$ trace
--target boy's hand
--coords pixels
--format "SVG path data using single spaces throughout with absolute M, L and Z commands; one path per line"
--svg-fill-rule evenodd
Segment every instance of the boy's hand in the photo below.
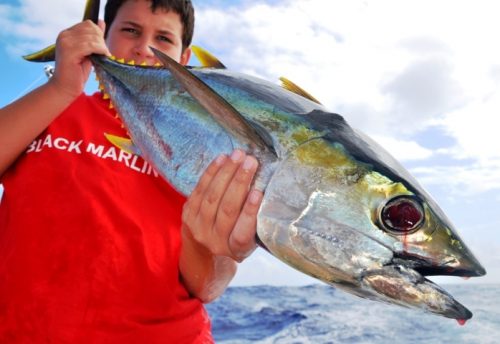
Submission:
M 252 253 L 256 246 L 255 238 L 256 232 L 256 217 L 262 198 L 262 192 L 255 190 L 248 192 L 258 166 L 257 160 L 251 156 L 247 156 L 242 150 L 235 150 L 230 157 L 221 156 L 210 164 L 185 204 L 183 211 L 183 227 L 190 232 L 192 238 L 207 249 L 212 254 L 218 256 L 226 256 L 240 262 Z
M 107 55 L 111 55 L 105 43 L 104 36 L 104 22 L 100 21 L 98 26 L 89 20 L 86 20 L 71 27 L 61 32 L 58 37 L 56 43 L 56 63 L 54 75 L 49 82 L 63 95 L 65 94 L 73 99 L 77 97 L 82 93 L 91 70 L 91 62 L 87 57 L 93 53 Z

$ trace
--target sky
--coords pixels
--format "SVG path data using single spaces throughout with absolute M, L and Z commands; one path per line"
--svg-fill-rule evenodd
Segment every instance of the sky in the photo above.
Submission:
M 458 278 L 431 278 L 440 283 L 500 283 L 500 84 L 499 5 L 496 0 L 376 0 L 294 0 L 252 1 L 194 0 L 197 18 L 193 43 L 211 51 L 230 69 L 277 82 L 280 76 L 286 76 L 312 94 L 332 111 L 340 114 L 354 127 L 360 129 L 379 142 L 407 168 L 436 200 L 455 225 L 462 238 L 487 270 L 487 276 L 465 281 Z M 42 65 L 25 62 L 19 57 L 54 42 L 59 31 L 81 20 L 85 0 L 0 0 L 0 57 L 2 61 L 0 107 L 4 106 L 34 87 L 46 81 Z M 293 270 L 259 248 L 252 256 L 242 263 L 232 285 L 270 284 L 275 285 L 298 285 L 314 283 L 313 279 Z M 96 83 L 90 81 L 86 91 L 92 92 Z

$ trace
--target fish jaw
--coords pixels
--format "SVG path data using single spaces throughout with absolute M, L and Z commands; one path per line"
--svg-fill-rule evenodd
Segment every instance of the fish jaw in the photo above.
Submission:
M 367 271 L 361 279 L 361 284 L 365 290 L 372 291 L 377 300 L 398 304 L 405 307 L 414 308 L 419 308 L 425 311 L 443 316 L 449 318 L 460 320 L 466 320 L 472 318 L 472 313 L 444 290 L 437 285 L 425 278 L 414 270 L 404 266 L 391 264 L 383 267 L 379 270 Z

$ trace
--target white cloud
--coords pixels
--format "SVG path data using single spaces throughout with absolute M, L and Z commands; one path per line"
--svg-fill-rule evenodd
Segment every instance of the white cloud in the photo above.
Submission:
M 20 0 L 18 4 L 14 6 L 4 6 L 4 10 L 0 9 L 0 24 L 3 29 L 2 35 L 8 35 L 10 38 L 18 36 L 19 40 L 10 40 L 7 50 L 18 56 L 20 52 L 24 54 L 30 52 L 34 49 L 40 49 L 50 44 L 54 43 L 59 32 L 81 21 L 85 5 L 85 0 L 65 0 L 67 1 L 53 0 L 40 1 L 34 0 Z
M 448 186 L 448 194 L 456 196 L 462 196 L 475 195 L 495 189 L 500 189 L 500 178 L 499 174 L 500 168 L 500 160 L 496 160 L 487 164 L 473 163 L 467 165 L 455 166 L 424 166 L 416 168 L 412 168 L 412 172 L 420 182 L 428 186 L 435 186 L 444 187 Z
M 407 132 L 411 132 L 420 129 L 416 126 L 420 120 L 425 125 L 433 118 L 449 111 L 464 103 L 463 93 L 456 81 L 451 78 L 452 67 L 448 61 L 442 58 L 426 58 L 428 59 L 416 61 L 402 70 L 400 74 L 382 87 L 382 92 L 391 99 L 391 118 L 388 120 L 394 125 L 403 122 L 409 118 L 419 118 L 410 126 L 400 126 L 400 130 Z
M 477 99 L 466 106 L 455 111 L 447 113 L 442 120 L 442 124 L 447 132 L 457 139 L 458 144 L 456 148 L 453 152 L 454 155 L 461 158 L 473 158 L 485 164 L 491 163 L 491 159 L 500 159 L 500 137 L 499 133 L 500 123 L 500 93 L 496 89 L 492 88 L 489 93 L 484 93 L 482 98 Z
M 423 147 L 416 142 L 415 141 L 401 140 L 391 137 L 374 135 L 373 138 L 393 156 L 398 160 L 403 161 L 422 160 L 430 158 L 435 153 L 431 150 Z
M 463 183 L 484 181 L 484 173 L 490 176 L 487 187 L 499 188 L 500 183 L 494 176 L 500 174 L 500 165 L 483 163 L 500 155 L 495 132 L 499 119 L 500 49 L 496 42 L 500 24 L 495 15 L 498 6 L 495 1 L 481 0 L 477 2 L 455 1 L 408 1 L 386 0 L 374 2 L 359 0 L 348 1 L 290 0 L 271 4 L 261 1 L 227 9 L 198 7 L 198 25 L 195 42 L 215 52 L 231 68 L 273 80 L 284 74 L 307 90 L 333 111 L 341 114 L 354 126 L 379 139 L 397 158 L 405 160 L 421 160 L 445 153 L 458 160 L 435 168 L 428 165 L 418 171 L 430 180 L 452 175 L 450 186 L 464 190 Z M 418 133 L 436 125 L 455 142 L 455 146 L 438 146 L 432 151 L 414 140 Z M 470 159 L 474 163 L 464 166 L 464 159 Z
M 500 123 L 500 92 L 496 91 L 494 86 L 489 91 L 463 107 L 445 114 L 439 121 L 445 131 L 456 140 L 456 145 L 441 152 L 448 156 L 460 160 L 453 166 L 427 166 L 412 170 L 425 183 L 439 185 L 444 182 L 451 187 L 450 192 L 462 195 L 472 195 L 491 190 L 500 189 L 500 137 L 499 133 Z

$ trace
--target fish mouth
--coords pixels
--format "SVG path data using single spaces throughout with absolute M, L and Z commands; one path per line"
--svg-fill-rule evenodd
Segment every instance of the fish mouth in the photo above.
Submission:
M 388 254 L 392 256 L 381 266 L 370 268 L 366 267 L 357 275 L 352 276 L 353 280 L 349 281 L 336 278 L 331 280 L 323 279 L 327 283 L 338 286 L 342 289 L 361 297 L 398 305 L 409 308 L 418 309 L 445 317 L 458 320 L 459 322 L 467 320 L 473 316 L 472 312 L 459 302 L 450 294 L 434 282 L 426 278 L 426 276 L 445 275 L 466 277 L 481 276 L 485 274 L 485 270 L 475 259 L 472 255 L 462 255 L 458 258 L 452 257 L 445 258 L 438 262 L 429 258 L 419 256 L 415 253 L 393 251 L 387 246 L 382 243 L 378 242 L 382 246 L 386 248 Z M 307 229 L 303 233 L 324 241 L 331 245 L 335 245 L 338 241 L 335 236 Z
M 451 268 L 429 267 L 420 267 L 415 269 L 419 273 L 424 276 L 447 276 L 470 277 L 480 277 L 486 275 L 486 271 L 483 267 L 479 267 L 474 270 L 465 269 L 457 268 Z
M 379 269 L 366 272 L 361 279 L 363 287 L 376 294 L 376 299 L 393 303 L 406 307 L 413 308 L 419 308 L 427 312 L 438 314 L 445 317 L 463 321 L 470 319 L 473 315 L 471 311 L 457 301 L 447 292 L 438 285 L 424 277 L 418 272 L 410 268 L 399 265 L 388 265 Z
M 427 276 L 445 276 L 476 277 L 485 275 L 486 271 L 469 251 L 465 251 L 459 256 L 454 256 L 443 259 L 439 262 L 406 252 L 402 253 L 395 252 L 392 261 L 381 269 L 367 272 L 362 278 L 362 283 L 383 296 L 391 298 L 393 302 L 409 307 L 415 307 L 449 318 L 455 319 L 461 322 L 471 318 L 473 313 L 456 300 L 451 295 L 438 285 L 424 277 Z
M 412 255 L 407 253 L 403 254 L 396 252 L 394 254 L 393 262 L 397 264 L 406 266 L 413 269 L 424 276 L 446 276 L 469 277 L 480 277 L 486 275 L 486 271 L 482 265 L 471 255 L 464 255 L 459 258 L 461 259 L 451 258 L 440 263 L 415 255 Z
M 164 66 L 158 62 L 154 64 L 147 64 L 146 62 L 138 63 L 134 60 L 126 60 L 122 58 L 114 56 L 107 56 L 95 54 L 91 54 L 90 59 L 95 63 L 93 64 L 112 63 L 131 68 L 154 69 L 164 69 Z
M 393 259 L 381 269 L 366 272 L 362 278 L 362 283 L 384 297 L 391 298 L 393 302 L 409 307 L 417 307 L 429 312 L 435 313 L 445 317 L 456 319 L 461 322 L 472 318 L 472 312 L 456 300 L 447 292 L 438 285 L 424 277 L 427 276 L 447 276 L 476 277 L 485 275 L 486 271 L 470 252 L 464 248 L 459 254 L 455 253 L 439 259 L 432 259 L 405 252 L 393 252 Z

